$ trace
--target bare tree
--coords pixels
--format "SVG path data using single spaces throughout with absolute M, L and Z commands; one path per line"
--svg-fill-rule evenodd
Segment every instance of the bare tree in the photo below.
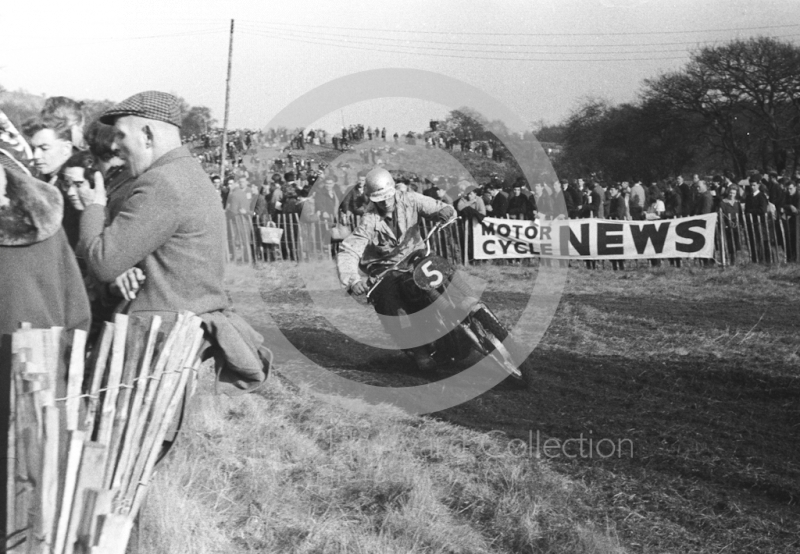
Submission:
M 693 53 L 690 61 L 684 69 L 645 80 L 644 98 L 665 103 L 683 112 L 699 115 L 705 124 L 699 130 L 711 145 L 725 152 L 729 157 L 737 173 L 742 176 L 752 164 L 758 163 L 764 171 L 770 167 L 780 171 L 786 168 L 790 153 L 796 170 L 800 153 L 800 47 L 765 36 L 746 40 L 736 40 L 721 46 L 704 47 Z

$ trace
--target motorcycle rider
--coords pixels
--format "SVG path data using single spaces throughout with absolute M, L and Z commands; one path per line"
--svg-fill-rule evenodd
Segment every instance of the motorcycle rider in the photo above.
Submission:
M 350 236 L 343 241 L 337 260 L 340 281 L 352 294 L 363 295 L 369 290 L 369 285 L 360 277 L 359 268 L 369 277 L 374 277 L 405 258 L 411 253 L 424 247 L 418 223 L 420 216 L 447 222 L 457 217 L 453 206 L 412 191 L 396 191 L 394 179 L 388 171 L 377 166 L 366 175 L 365 193 L 370 201 L 360 224 Z M 431 359 L 428 345 L 412 346 L 426 343 L 425 332 L 421 325 L 403 326 L 397 316 L 401 313 L 413 313 L 424 307 L 404 297 L 401 287 L 403 279 L 407 274 L 397 271 L 390 271 L 371 294 L 373 306 L 379 315 L 392 317 L 379 317 L 386 330 L 415 361 L 420 370 L 431 370 L 436 363 Z M 458 304 L 465 305 L 476 302 L 462 287 L 451 287 L 456 289 Z

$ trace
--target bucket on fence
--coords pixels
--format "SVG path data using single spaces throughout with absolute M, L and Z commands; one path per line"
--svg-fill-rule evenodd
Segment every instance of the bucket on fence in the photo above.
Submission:
M 273 222 L 269 222 L 266 226 L 260 226 L 259 229 L 261 236 L 262 244 L 278 245 L 280 244 L 284 229 L 276 227 Z

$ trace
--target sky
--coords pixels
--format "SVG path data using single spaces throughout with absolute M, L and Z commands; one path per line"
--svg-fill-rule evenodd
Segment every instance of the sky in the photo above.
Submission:
M 635 101 L 644 79 L 684 67 L 692 48 L 760 35 L 774 36 L 797 43 L 800 33 L 800 0 L 710 0 L 700 1 L 634 0 L 445 0 L 403 1 L 321 0 L 289 2 L 194 0 L 193 1 L 77 1 L 34 4 L 18 2 L 3 8 L 3 32 L 0 36 L 0 85 L 10 90 L 23 89 L 36 94 L 119 101 L 137 92 L 154 89 L 177 93 L 193 105 L 208 106 L 221 126 L 224 116 L 230 20 L 235 20 L 229 118 L 229 128 L 264 128 L 283 109 L 330 82 L 365 71 L 398 68 L 428 71 L 462 83 L 464 90 L 476 88 L 513 112 L 526 127 L 562 122 L 586 98 L 604 98 L 614 103 Z M 311 124 L 332 130 L 351 123 L 385 127 L 389 133 L 425 129 L 430 119 L 440 119 L 456 107 L 428 97 L 411 99 L 392 96 L 358 101 L 358 79 L 351 84 L 354 102 L 345 101 Z

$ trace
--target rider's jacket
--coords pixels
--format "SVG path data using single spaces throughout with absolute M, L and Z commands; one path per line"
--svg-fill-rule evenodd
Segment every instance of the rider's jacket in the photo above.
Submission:
M 368 205 L 360 224 L 353 233 L 344 240 L 340 252 L 336 255 L 340 281 L 346 287 L 359 280 L 359 268 L 369 276 L 373 276 L 400 261 L 414 251 L 424 247 L 418 224 L 419 216 L 436 217 L 441 221 L 448 221 L 456 215 L 453 207 L 440 201 L 411 191 L 405 192 L 398 191 L 395 195 L 395 207 L 392 213 L 383 217 L 372 203 Z

